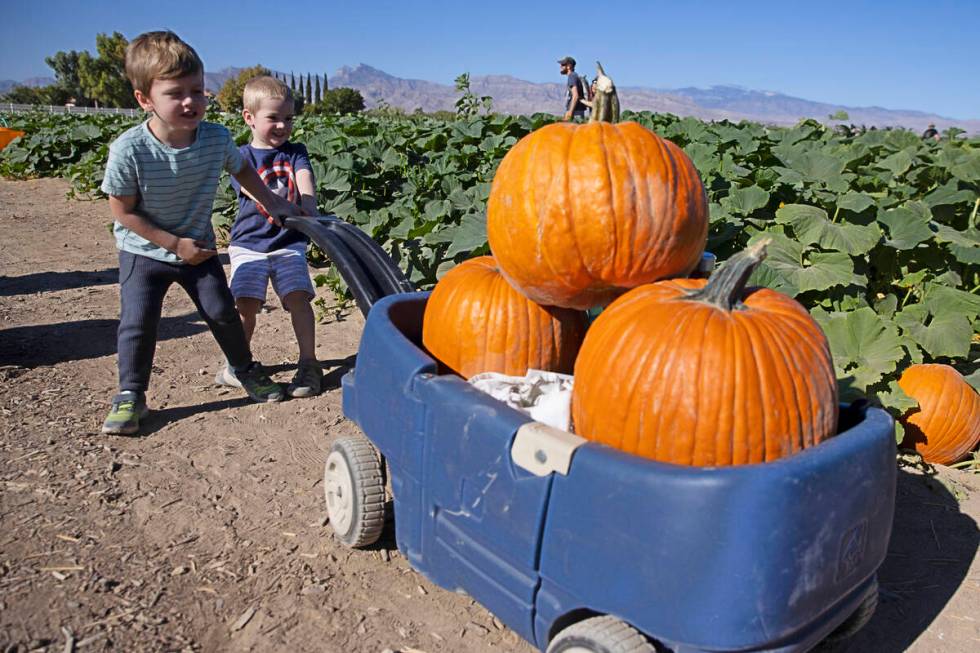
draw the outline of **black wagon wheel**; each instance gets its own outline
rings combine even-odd
[[[877,607],[879,595],[877,579],[875,580],[872,588],[859,605],[851,614],[814,649],[814,653],[831,653],[841,650],[846,647],[846,642],[860,631],[871,619]]]
[[[330,522],[337,537],[348,547],[357,548],[368,546],[379,540],[384,524],[384,505],[385,495],[384,478],[380,454],[371,442],[361,435],[339,437],[332,445],[326,461],[324,473],[324,488]]]
[[[551,641],[547,649],[547,653],[656,653],[656,648],[652,643],[632,626],[611,615],[603,615],[578,622],[560,631]]]

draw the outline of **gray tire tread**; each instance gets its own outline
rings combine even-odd
[[[353,477],[356,496],[357,515],[353,521],[349,533],[343,534],[338,533],[338,537],[349,547],[358,548],[371,545],[379,539],[384,526],[384,514],[385,492],[380,457],[374,445],[363,435],[338,437],[331,449],[342,453],[346,459]]]

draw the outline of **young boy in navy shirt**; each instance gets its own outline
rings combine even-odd
[[[315,354],[315,320],[310,301],[316,296],[306,261],[307,237],[300,232],[280,227],[247,189],[233,179],[232,184],[239,196],[239,214],[232,228],[228,251],[231,264],[231,290],[249,342],[254,332],[257,315],[266,299],[267,288],[270,281],[284,308],[289,312],[299,351],[298,368],[286,392],[290,397],[308,397],[321,393],[323,373]],[[289,86],[271,76],[261,76],[248,81],[243,92],[243,117],[252,134],[251,142],[239,148],[243,158],[253,166],[269,189],[289,202],[300,205],[306,215],[316,216],[316,196],[313,173],[306,148],[302,144],[290,142],[294,115],[294,102]],[[215,380],[218,384],[237,386],[239,382],[232,370],[226,367],[218,372]]]
[[[252,166],[244,162],[227,128],[203,121],[206,107],[203,64],[195,51],[172,32],[160,31],[140,35],[127,46],[125,68],[138,103],[152,117],[121,135],[111,144],[102,189],[109,197],[119,258],[121,312],[118,333],[119,390],[101,430],[106,433],[135,434],[148,411],[145,399],[151,373],[164,297],[173,283],[181,285],[194,302],[249,396],[258,402],[281,401],[282,391],[253,359],[222,268],[218,261],[211,212],[221,170],[227,171],[275,216],[298,215],[301,210],[268,190]]]

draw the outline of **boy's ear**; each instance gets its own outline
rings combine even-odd
[[[247,125],[251,126],[253,119],[253,117],[250,111],[246,109],[242,109],[242,116]]]
[[[152,112],[153,110],[152,104],[148,96],[143,94],[140,90],[134,90],[134,96],[136,100],[139,105],[143,110],[148,112]]]

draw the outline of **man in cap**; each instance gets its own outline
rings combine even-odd
[[[565,111],[563,120],[570,121],[576,118],[584,119],[585,115],[586,105],[582,103],[583,97],[581,87],[580,78],[575,71],[576,60],[573,57],[567,56],[559,60],[560,69],[561,75],[567,75],[567,87]]]

